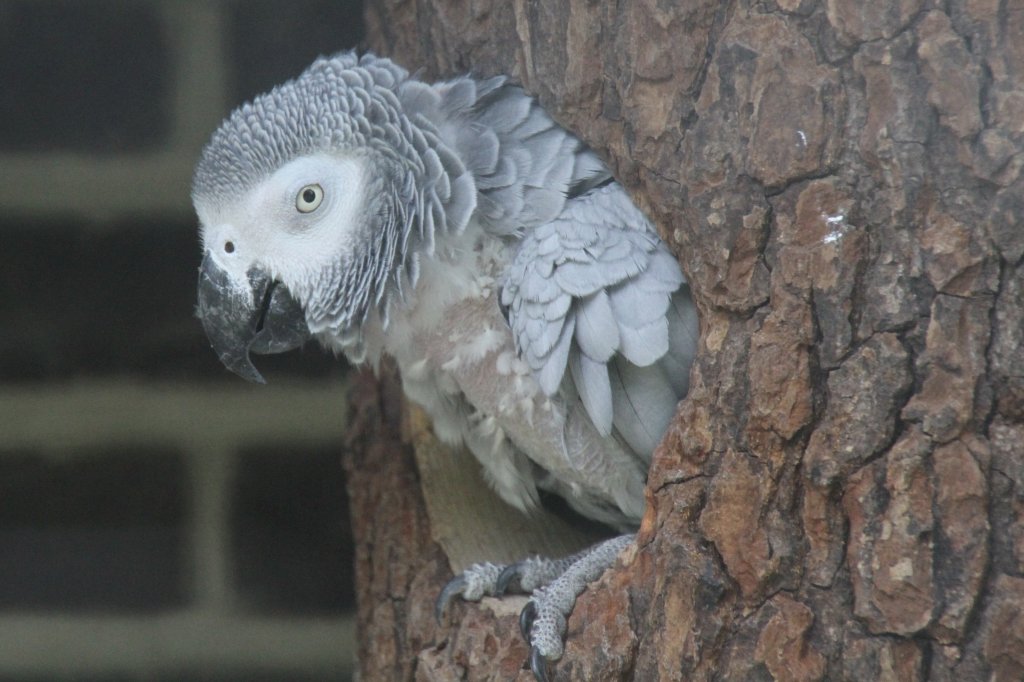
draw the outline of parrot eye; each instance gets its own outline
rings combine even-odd
[[[303,187],[299,192],[296,199],[296,207],[299,212],[304,213],[309,213],[317,209],[323,200],[324,193],[322,187],[318,184],[313,184]]]

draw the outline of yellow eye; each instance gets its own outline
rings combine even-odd
[[[324,192],[322,188],[319,184],[312,184],[304,187],[298,192],[296,199],[296,207],[299,212],[305,213],[309,213],[317,209],[320,205],[324,196]]]

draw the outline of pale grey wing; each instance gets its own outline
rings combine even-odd
[[[610,180],[612,176],[599,158],[577,138],[554,122],[535,100],[501,77],[482,80],[463,78],[432,86],[420,84],[403,86],[401,97],[405,111],[414,111],[437,127],[439,136],[454,150],[475,180],[477,190],[475,215],[490,233],[500,235],[514,234],[555,219],[563,212],[570,198]]]
[[[562,392],[571,397],[577,395],[601,436],[615,435],[646,460],[668,426],[677,402],[687,391],[689,368],[695,353],[698,332],[696,312],[677,262],[620,186],[612,183],[570,201],[560,217],[526,233],[508,270],[501,297],[519,351],[548,395]]]

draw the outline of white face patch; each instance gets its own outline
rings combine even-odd
[[[342,260],[355,248],[358,236],[358,219],[364,203],[365,181],[363,162],[357,158],[324,154],[295,158],[235,201],[208,199],[197,202],[196,209],[202,226],[201,232],[204,248],[217,263],[242,285],[246,282],[245,273],[254,266],[261,267],[283,283],[300,300],[316,272]]]

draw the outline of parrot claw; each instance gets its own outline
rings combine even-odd
[[[531,647],[530,658],[530,667],[537,682],[549,682],[548,669],[548,659],[543,655],[538,647]]]
[[[521,567],[524,562],[518,562],[508,565],[499,573],[495,583],[495,593],[500,596],[506,594],[511,586],[513,585],[513,581],[517,581],[521,574]]]
[[[447,606],[455,595],[463,593],[467,584],[467,580],[463,575],[459,575],[449,581],[442,590],[435,603],[434,612],[435,618],[438,624],[440,624]]]
[[[520,631],[524,639],[528,642],[530,641],[530,634],[537,615],[537,608],[535,603],[532,599],[524,607],[520,613],[519,622]]]
[[[478,601],[485,596],[496,596],[495,585],[499,575],[506,566],[487,563],[478,563],[471,566],[449,581],[441,591],[435,603],[434,613],[439,624],[447,606],[456,595],[461,595],[462,599],[468,601]]]

